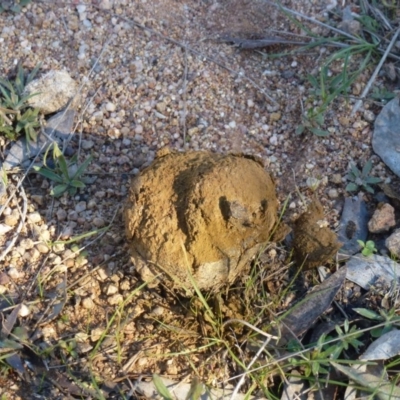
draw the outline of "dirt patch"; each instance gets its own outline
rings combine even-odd
[[[183,153],[173,152],[159,158],[139,176],[133,180],[128,206],[125,214],[127,235],[130,241],[130,249],[136,267],[143,279],[149,281],[157,274],[163,271],[178,284],[187,288],[192,287],[188,270],[195,280],[200,289],[216,290],[226,283],[232,283],[241,272],[249,266],[249,261],[268,241],[277,219],[277,202],[274,183],[259,161],[252,157],[243,155],[225,155],[206,152],[191,152]]]
[[[324,217],[324,213],[323,208],[319,201],[314,200],[309,206],[307,211],[300,216],[296,221],[294,229],[294,247],[297,263],[303,266],[304,270],[320,266],[331,260],[340,248],[342,244],[337,241],[337,236],[328,226],[328,224]]]

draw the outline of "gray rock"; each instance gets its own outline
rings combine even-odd
[[[366,257],[359,254],[358,255],[351,257],[347,264],[347,271],[346,278],[360,286],[365,290],[369,290],[371,286],[379,282],[386,285],[385,286],[390,287],[392,281],[398,282],[400,275],[400,265],[396,262],[387,257],[377,255],[373,255]]]
[[[50,118],[47,122],[45,129],[46,134],[57,139],[61,139],[64,140],[69,139],[72,133],[74,125],[74,121],[76,113],[75,109],[69,109],[65,111],[61,111]]]
[[[343,245],[340,252],[348,255],[352,255],[360,251],[360,246],[356,240],[366,241],[368,233],[368,228],[367,226],[369,217],[366,204],[362,199],[361,196],[351,198],[349,197],[345,198],[345,202],[338,230],[338,239]]]
[[[77,84],[66,71],[60,70],[61,71],[53,70],[38,79],[34,80],[27,85],[25,89],[26,94],[33,96],[28,101],[31,107],[40,109],[40,111],[44,114],[54,113],[67,106],[68,102],[75,96],[78,90],[78,86]]]
[[[25,137],[21,138],[13,144],[3,164],[4,169],[7,170],[17,167],[23,164],[27,161],[39,154],[41,152],[46,150],[50,143],[50,142],[43,134],[39,133],[38,137],[36,142],[27,141]]]
[[[376,119],[372,142],[373,149],[381,158],[384,163],[398,176],[400,176],[400,111],[399,98],[395,98],[386,105]]]

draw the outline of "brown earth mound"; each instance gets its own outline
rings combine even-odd
[[[259,161],[252,157],[243,155],[224,155],[205,152],[191,152],[181,153],[173,152],[159,157],[132,182],[128,204],[125,211],[126,231],[135,267],[145,281],[149,281],[162,271],[175,283],[175,287],[184,288],[190,293],[193,287],[190,280],[189,271],[200,289],[216,291],[222,286],[233,282],[241,272],[249,266],[250,259],[257,254],[268,241],[277,219],[277,202],[274,183]]]
[[[326,225],[328,225],[324,218],[324,213],[323,208],[319,201],[314,200],[309,206],[306,212],[304,213],[296,220],[294,228],[294,241],[293,245],[297,264],[305,269],[309,269],[324,265],[334,257],[342,245],[337,239],[337,235]]]

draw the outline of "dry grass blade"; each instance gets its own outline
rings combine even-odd
[[[224,42],[231,42],[236,46],[243,49],[254,49],[266,47],[280,44],[301,45],[307,45],[311,42],[304,42],[292,41],[277,37],[269,37],[257,39],[243,39],[232,37],[224,37],[217,40]]]

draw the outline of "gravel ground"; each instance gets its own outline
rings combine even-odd
[[[296,27],[284,19],[277,9],[259,0],[246,3],[241,0],[208,1],[182,0],[98,0],[54,2],[33,1],[19,14],[2,14],[0,20],[0,76],[11,76],[19,60],[28,71],[41,61],[41,72],[64,68],[82,87],[80,114],[72,145],[82,160],[90,153],[94,158],[87,171],[96,179],[76,196],[64,196],[55,201],[49,194],[50,182],[32,173],[23,184],[27,199],[26,221],[12,250],[2,261],[0,272],[0,292],[23,300],[28,307],[24,320],[45,346],[75,337],[78,355],[84,358],[96,349],[96,342],[106,330],[117,307],[140,284],[125,248],[121,208],[127,196],[130,178],[152,162],[157,151],[165,146],[177,149],[208,149],[220,152],[244,152],[261,157],[276,179],[279,199],[283,202],[291,192],[287,219],[293,218],[305,208],[300,193],[306,198],[311,195],[306,182],[309,177],[322,180],[317,191],[332,226],[336,225],[342,202],[349,163],[355,161],[362,165],[372,156],[370,145],[374,107],[349,118],[353,101],[338,100],[326,119],[326,126],[331,135],[323,139],[310,135],[296,136],[295,131],[300,121],[301,107],[310,99],[310,88],[303,76],[318,69],[320,57],[331,49],[318,49],[303,55],[273,59],[217,41],[223,35],[258,35],[274,29],[298,33]],[[186,359],[177,357],[169,363],[158,361],[145,353],[162,354],[171,344],[167,339],[158,337],[155,320],[161,317],[185,321],[172,294],[162,297],[157,291],[145,292],[124,304],[127,320],[116,317],[124,345],[118,354],[111,333],[90,367],[108,381],[118,381],[118,377],[157,372],[179,378],[189,372]],[[20,193],[6,206],[2,217],[14,230],[0,239],[5,247],[19,223],[24,200]],[[287,5],[308,15],[323,17],[327,4],[286,1]],[[15,374],[0,391],[25,400],[23,379]],[[79,255],[66,240],[110,225],[106,234],[95,235],[78,244],[87,246]],[[69,294],[60,315],[51,316],[51,298],[63,299],[64,290]],[[371,73],[372,67],[352,87],[352,95],[358,96]],[[373,175],[387,178],[388,173],[375,155]],[[87,372],[87,364],[71,358],[72,367],[80,373]],[[66,398],[54,386],[44,398]],[[10,178],[10,193],[22,175],[16,172]],[[201,357],[197,361],[200,372],[208,373]],[[196,340],[186,339],[188,349],[197,344]],[[226,377],[229,372],[221,370],[218,378]],[[50,240],[63,242],[48,245]]]

